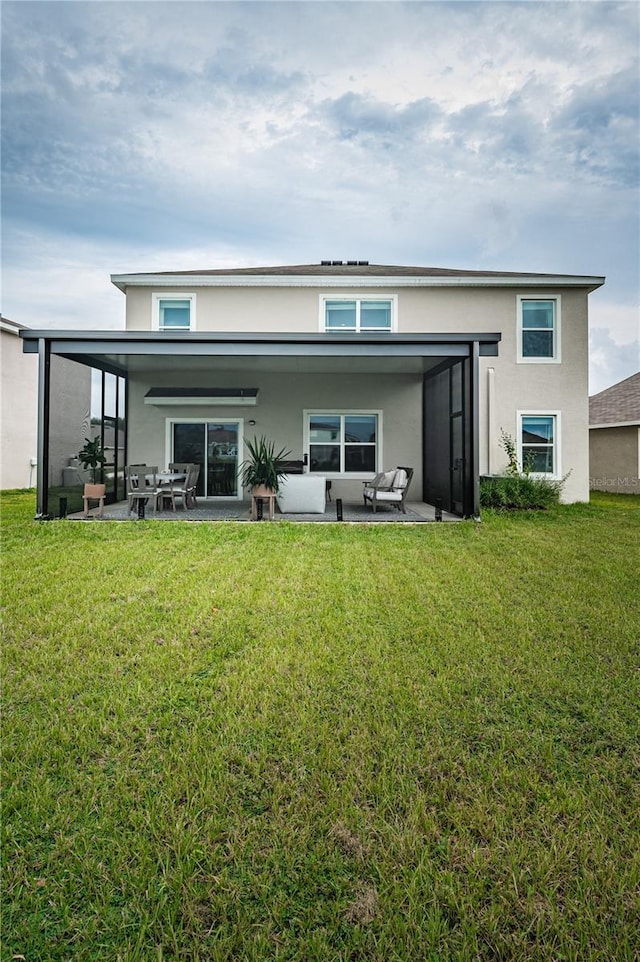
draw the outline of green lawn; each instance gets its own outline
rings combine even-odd
[[[2,497],[4,635],[2,960],[239,960],[243,962],[421,962],[519,960],[631,962],[640,958],[639,880],[640,497],[598,495],[591,504],[453,525],[341,525],[33,522],[34,494],[12,493]]]

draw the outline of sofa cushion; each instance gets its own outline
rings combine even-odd
[[[390,489],[394,484],[396,473],[396,469],[393,469],[382,473],[382,479],[379,486],[385,489]]]
[[[397,490],[403,490],[407,485],[408,478],[405,470],[398,468],[395,472],[395,476],[393,482],[392,487]]]

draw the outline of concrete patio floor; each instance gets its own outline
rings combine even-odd
[[[155,513],[148,505],[145,511],[145,520],[210,522],[231,521],[247,522],[252,520],[249,502],[233,500],[207,501],[201,500],[196,507],[159,510]],[[371,507],[361,503],[344,502],[342,508],[342,523],[416,523],[435,522],[435,506],[420,502],[406,502],[406,515],[393,508],[380,508],[374,513]],[[97,508],[92,508],[86,520],[81,512],[69,514],[68,520],[138,521],[137,512],[129,512],[127,501],[104,506],[104,519],[99,518]],[[274,521],[337,523],[337,510],[336,501],[328,502],[324,514],[283,514],[276,508]],[[459,517],[443,511],[443,522],[461,521]],[[265,505],[265,521],[268,521]]]

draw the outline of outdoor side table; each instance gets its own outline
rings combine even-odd
[[[268,494],[270,495],[252,496],[252,520],[257,520],[257,501],[260,500],[263,502],[263,508],[265,502],[268,502],[268,514],[269,520],[274,520],[276,494]]]

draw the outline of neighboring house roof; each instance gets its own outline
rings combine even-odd
[[[590,427],[618,426],[640,424],[640,372],[631,376],[589,398],[589,417]]]
[[[318,283],[340,286],[355,283],[381,286],[387,281],[406,286],[518,286],[547,284],[551,286],[577,286],[595,289],[604,283],[605,277],[536,273],[485,271],[412,266],[375,265],[365,261],[323,261],[319,264],[258,267],[151,272],[111,275],[111,281],[124,292],[127,286],[172,285],[179,283],[220,284],[237,285],[254,283],[289,285]]]
[[[19,330],[29,330],[26,326],[13,321],[0,314],[0,328],[8,333],[19,334]]]

